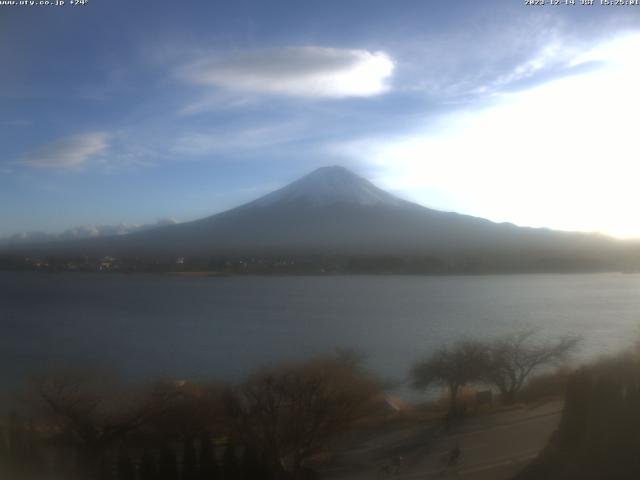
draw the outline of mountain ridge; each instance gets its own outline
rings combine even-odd
[[[36,245],[13,249],[13,253],[35,253],[39,255],[62,256],[72,255],[162,258],[179,257],[209,258],[232,257],[370,256],[435,257],[447,264],[513,265],[513,270],[528,269],[532,265],[565,265],[596,270],[619,269],[624,267],[628,243],[598,235],[521,227],[510,224],[498,224],[482,218],[430,209],[397,197],[377,187],[367,180],[340,166],[320,168],[280,189],[232,209],[194,221],[158,227],[124,235]]]

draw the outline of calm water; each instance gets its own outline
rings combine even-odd
[[[431,277],[413,276],[277,277],[181,278],[168,276],[18,273],[0,273],[0,374],[8,385],[33,374],[80,362],[84,365],[110,368],[133,378],[164,375],[179,378],[214,377],[233,380],[266,363],[326,353],[338,347],[352,347],[365,354],[369,368],[388,378],[405,379],[410,364],[442,343],[463,337],[488,337],[524,324],[541,326],[548,335],[577,334],[585,336],[579,355],[583,359],[629,346],[640,331],[640,275],[540,275]]]

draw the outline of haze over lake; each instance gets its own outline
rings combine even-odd
[[[632,345],[640,324],[640,275],[610,274],[560,275],[437,276],[347,276],[184,278],[173,276],[135,275],[18,273],[0,272],[0,373],[12,386],[28,376],[72,365],[106,368],[135,380],[149,377],[237,379],[270,362],[304,358],[347,346],[365,354],[368,367],[385,378],[404,380],[412,362],[442,343],[464,337],[489,337],[526,324],[541,327],[546,335],[580,334],[584,337],[578,356],[582,360]]]

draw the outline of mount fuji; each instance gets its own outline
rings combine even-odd
[[[24,251],[31,250],[40,254],[63,255],[162,256],[291,256],[314,255],[435,257],[448,264],[475,263],[486,266],[490,270],[616,270],[623,266],[632,244],[600,235],[520,227],[504,223],[499,224],[481,218],[430,209],[399,198],[377,187],[367,180],[342,167],[334,166],[321,168],[280,189],[239,207],[195,221],[159,227],[123,235],[19,247]]]

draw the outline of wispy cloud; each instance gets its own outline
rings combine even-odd
[[[195,115],[210,111],[228,111],[253,106],[259,101],[259,97],[254,94],[237,95],[237,92],[218,91],[214,91],[204,96],[202,96],[182,107],[177,113],[181,116],[186,116]]]
[[[640,224],[634,212],[640,196],[635,184],[640,172],[637,163],[635,137],[628,134],[640,108],[640,94],[632,89],[610,88],[614,85],[637,84],[640,79],[640,61],[636,53],[640,45],[640,34],[623,36],[600,45],[571,62],[572,67],[598,61],[600,68],[571,76],[551,79],[545,83],[527,89],[494,96],[493,104],[448,113],[413,132],[386,137],[368,138],[335,146],[331,153],[366,162],[381,176],[383,186],[405,192],[413,199],[438,208],[452,209],[500,221],[509,221],[526,225],[585,231],[599,230],[623,237],[640,236]],[[616,126],[611,132],[606,129],[607,121]]]
[[[310,47],[294,47],[247,51],[223,58],[206,58],[182,68],[179,73],[180,77],[192,84],[208,86],[246,93],[270,94],[312,98],[364,97],[382,94],[389,89],[387,81],[394,71],[394,63],[386,53],[380,51],[372,52],[365,50]]]
[[[468,103],[500,93],[525,89],[557,79],[572,76],[587,68],[596,69],[598,64],[582,62],[581,69],[576,69],[574,59],[582,53],[607,40],[607,29],[594,33],[593,28],[571,28],[563,18],[550,15],[542,15],[515,19],[511,22],[506,22],[502,19],[488,22],[483,33],[479,35],[476,29],[467,28],[444,32],[428,33],[400,46],[394,54],[398,59],[398,77],[396,81],[397,88],[423,94],[444,103],[461,102]]]
[[[184,155],[196,157],[220,153],[231,153],[238,154],[259,149],[281,145],[296,141],[304,136],[304,125],[296,122],[286,122],[277,124],[258,126],[237,130],[225,130],[219,129],[208,131],[194,131],[186,133],[178,137],[171,151],[177,155]]]
[[[46,144],[28,153],[21,158],[18,163],[31,167],[38,168],[46,168],[65,169],[76,168],[82,166],[94,156],[104,152],[108,147],[108,141],[109,135],[104,132],[92,132],[61,138]]]

